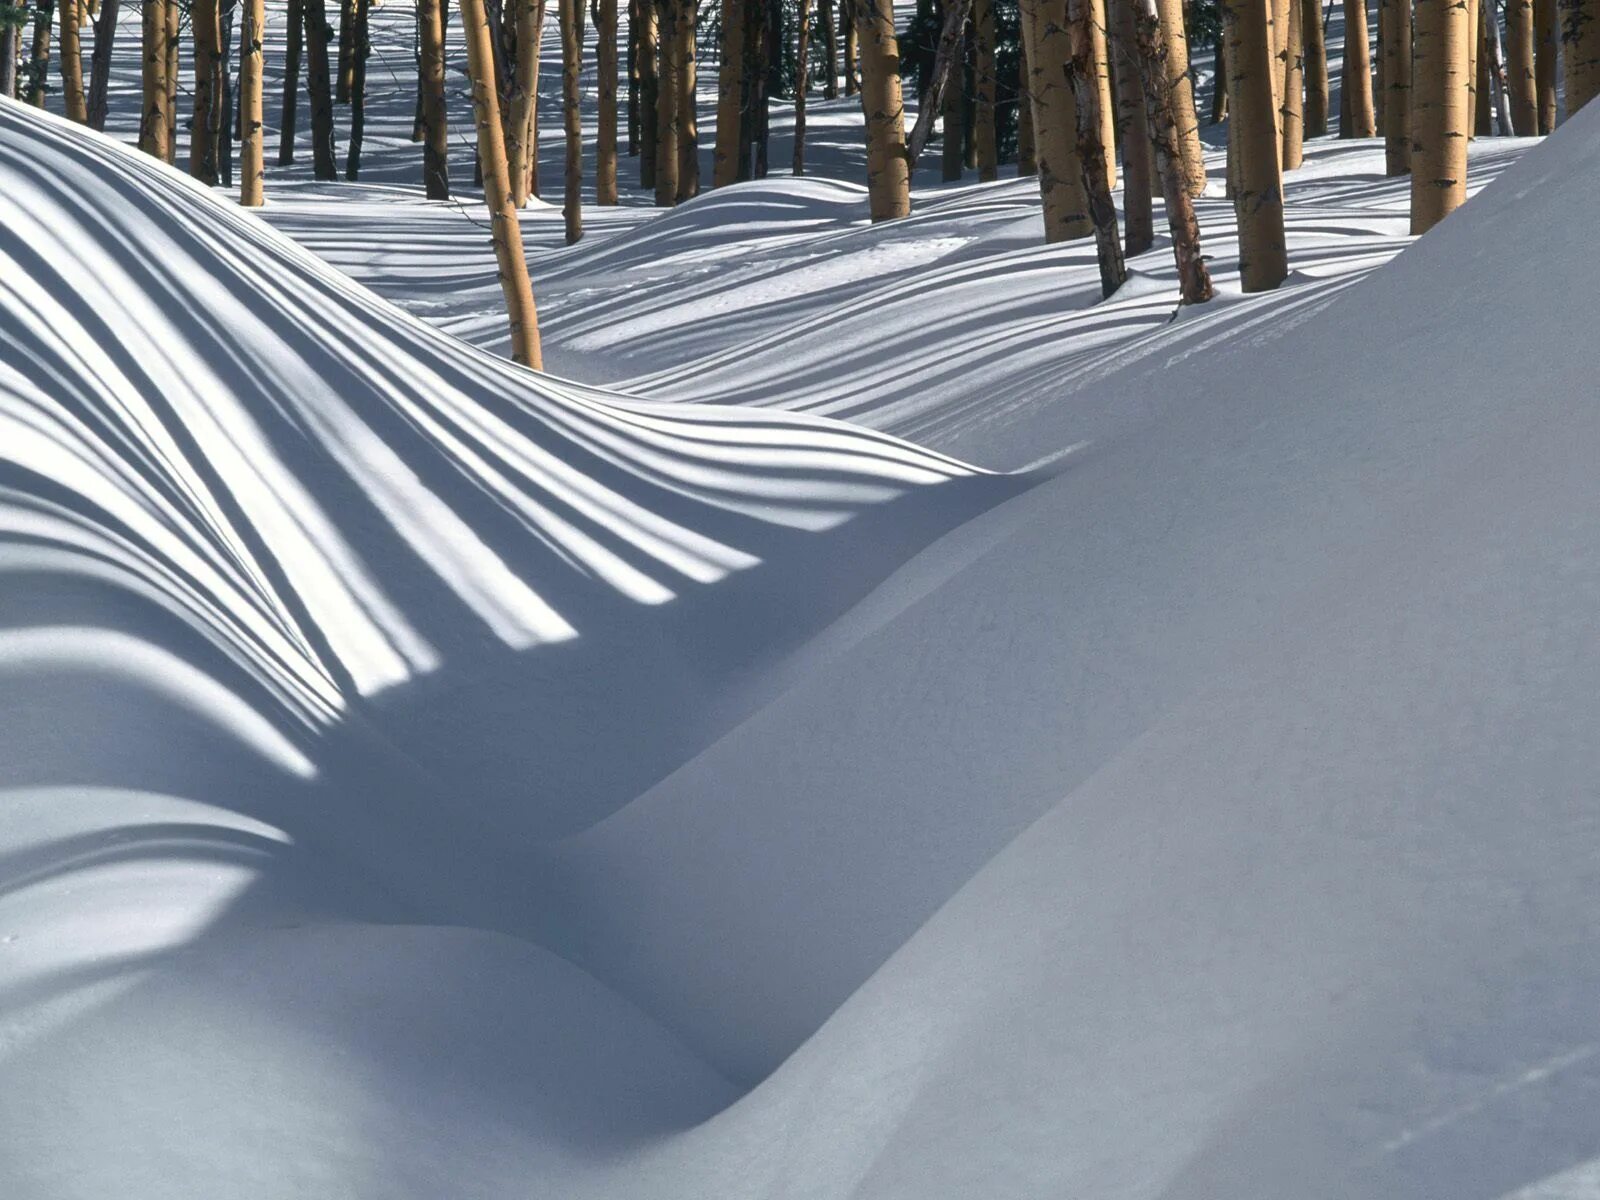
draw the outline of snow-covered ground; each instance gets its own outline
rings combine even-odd
[[[1476,142],[1472,204],[1414,246],[1405,235],[1406,181],[1382,178],[1381,144],[1319,141],[1289,183],[1291,281],[1273,295],[1239,296],[1231,214],[1220,198],[1200,204],[1219,300],[1178,313],[1165,239],[1104,304],[1089,245],[1041,248],[1032,180],[919,187],[912,219],[867,225],[849,102],[813,107],[814,175],[743,184],[658,213],[635,191],[568,249],[554,208],[524,216],[553,379],[509,365],[481,208],[420,200],[405,70],[376,95],[365,182],[320,184],[269,165],[265,221],[109,140],[0,103],[0,1185],[5,1197],[1035,1198],[1579,1198],[1600,1187],[1595,696],[1600,686],[1596,343],[1582,299],[1600,266],[1587,230],[1600,168],[1600,115],[1586,112],[1549,142]],[[559,192],[559,143],[545,131],[546,194]],[[709,168],[709,71],[700,123]]]

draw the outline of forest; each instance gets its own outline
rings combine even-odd
[[[1599,349],[1583,299],[1599,274],[1600,30],[1591,0],[0,0],[0,1196],[7,1200],[1041,1200],[1587,1200],[1600,1194],[1600,873],[1600,471]]]

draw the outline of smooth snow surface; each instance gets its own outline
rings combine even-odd
[[[0,102],[0,250],[7,351],[0,377],[0,1193],[9,1197],[567,1196],[587,1200],[1026,1200],[1047,1196],[1149,1200],[1548,1200],[1593,1195],[1600,1166],[1599,552],[1600,342],[1590,334],[1600,110],[1544,143],[1477,143],[1473,182],[1503,176],[1418,244],[1403,237],[1403,183],[1375,178],[1376,143],[1319,143],[1289,186],[1296,277],[1280,292],[1173,314],[1162,250],[1113,301],[1089,307],[1090,251],[1035,248],[1027,182],[926,190],[911,222],[866,227],[854,183],[770,178],[652,218],[623,209],[570,251],[529,239],[556,357],[588,386],[528,374],[423,322],[496,346],[471,222],[447,205],[413,213],[445,265],[430,292],[423,249],[369,252],[401,192],[351,202],[346,257],[331,243],[335,185],[284,188],[265,216],[375,288],[371,291],[161,166],[54,120]],[[1237,266],[1216,209],[1204,219],[1221,279]],[[1030,476],[993,476],[966,464],[1050,466]],[[782,409],[853,415],[876,432]],[[887,366],[863,357],[880,319]],[[601,382],[684,403],[621,399]]]

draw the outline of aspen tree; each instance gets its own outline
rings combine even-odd
[[[177,0],[167,0],[165,7],[167,66],[165,74],[167,93],[165,110],[167,118],[166,162],[175,165],[177,153],[178,92],[180,68],[180,12]]]
[[[1017,132],[1017,177],[1033,176],[1037,173],[1036,145],[1033,120],[1033,107],[1030,91],[1030,79],[1025,38],[1019,34],[1017,63],[1018,67],[1017,90],[1018,99]],[[1021,22],[1025,26],[1026,18],[1022,17]]]
[[[121,0],[101,0],[94,24],[94,43],[86,107],[88,126],[98,131],[104,131],[107,114],[108,89]],[[13,54],[9,64],[14,70],[15,24],[7,24],[13,35]]]
[[[657,7],[659,15],[658,33],[659,43],[656,94],[655,202],[659,206],[671,206],[677,202],[680,159],[679,141],[679,105],[681,98],[681,63],[679,57],[682,48],[678,30],[684,0],[659,0]]]
[[[1274,289],[1287,276],[1287,267],[1277,125],[1274,118],[1271,73],[1271,38],[1267,0],[1225,0],[1230,120],[1235,210],[1239,229],[1241,285],[1246,293]]]
[[[996,137],[996,38],[994,0],[974,0],[972,17],[974,33],[974,86],[973,137],[979,181],[988,182],[998,179],[998,151]]]
[[[850,96],[858,94],[860,86],[860,39],[855,14],[856,0],[842,0],[841,10],[845,25],[844,56],[845,95]]]
[[[78,0],[59,0],[60,46],[59,50],[60,70],[66,115],[69,120],[82,124],[87,123],[87,109],[83,79],[80,34],[81,11]]]
[[[894,25],[892,0],[854,0],[852,27],[857,33],[861,75],[861,99],[867,127],[869,210],[873,221],[900,218],[910,213],[910,165],[905,137],[899,50]]]
[[[422,78],[424,137],[423,162],[423,179],[426,197],[441,200],[450,198],[448,172],[448,133],[446,99],[445,27],[442,0],[418,0],[419,22],[421,29],[421,57],[420,70]]]
[[[792,165],[792,173],[797,176],[804,175],[807,92],[809,88],[810,0],[798,0],[797,23],[796,78],[794,100],[794,139]]]
[[[1174,113],[1174,91],[1165,82],[1170,76],[1165,59],[1167,48],[1155,0],[1133,0],[1135,7],[1134,36],[1141,68],[1138,73],[1144,87],[1147,119],[1157,175],[1161,182],[1169,229],[1180,285],[1180,298],[1184,304],[1202,303],[1213,298],[1213,288],[1201,249],[1199,228],[1181,157],[1181,139]]]
[[[1508,98],[1508,86],[1504,50],[1500,32],[1499,22],[1490,4],[1492,0],[1485,0],[1484,10],[1487,15],[1488,58],[1492,85],[1490,90],[1493,96],[1496,121],[1501,136],[1510,136],[1513,130]]]
[[[1600,0],[1557,0],[1561,23],[1561,52],[1567,114],[1569,118],[1589,102],[1600,89],[1600,26],[1596,9]]]
[[[1206,186],[1206,170],[1203,151],[1198,132],[1198,121],[1192,83],[1189,74],[1189,58],[1182,0],[1157,0],[1167,85],[1171,95],[1171,105],[1179,140],[1179,149],[1190,196],[1199,196]]]
[[[243,11],[240,66],[241,184],[241,206],[259,207],[264,202],[263,95],[262,77],[265,13],[264,0],[245,0]]]
[[[1329,101],[1329,79],[1320,0],[1300,0],[1305,84],[1304,119],[1304,137],[1326,136],[1328,129]]]
[[[1065,0],[1022,0],[1021,9],[1037,166],[1047,244],[1087,236],[1093,232],[1077,146],[1077,110],[1074,94],[1067,82],[1066,67],[1069,50]]]
[[[500,283],[507,308],[514,361],[542,370],[542,357],[536,310],[528,274],[517,213],[513,200],[494,73],[494,53],[484,0],[461,0],[460,9],[465,36],[480,160]]]
[[[1343,89],[1349,117],[1348,122],[1341,122],[1340,138],[1366,138],[1375,136],[1376,127],[1373,103],[1369,36],[1365,0],[1344,0],[1345,31]]]
[[[340,22],[337,41],[338,47],[335,75],[335,102],[341,105],[350,103],[353,62],[351,53],[355,40],[353,33],[357,0],[340,0]]]
[[[37,0],[29,66],[29,81],[26,99],[29,104],[35,107],[44,107],[46,86],[50,57],[51,36],[55,13],[54,0]]]
[[[745,40],[746,24],[744,8],[746,0],[723,0],[721,11],[721,41],[718,86],[717,130],[713,166],[713,187],[719,187],[734,183],[740,176],[740,146],[744,104],[746,59]]]
[[[525,205],[530,191],[530,160],[536,156],[536,117],[540,33],[545,13],[543,0],[514,0],[515,59],[510,88],[509,118],[506,122],[506,149],[513,200],[518,209]]]
[[[1467,134],[1471,117],[1467,50],[1473,33],[1471,10],[1456,0],[1417,0],[1414,18],[1414,64],[1411,129],[1412,141],[1411,233],[1424,234],[1465,200],[1467,161]]]
[[[596,152],[596,187],[597,203],[602,206],[615,206],[618,202],[618,103],[617,99],[618,79],[618,17],[617,0],[597,0],[597,75],[598,109]]]
[[[640,151],[639,72],[639,56],[638,51],[640,27],[642,23],[639,0],[629,0],[628,23],[628,37],[626,54],[627,102],[627,152],[630,157],[638,155]]]
[[[965,44],[962,36],[964,21],[956,25],[957,38],[954,55],[942,89],[942,111],[943,127],[941,153],[941,180],[947,182],[958,181],[962,178],[965,130],[964,59]]]
[[[697,116],[697,0],[683,0],[676,32],[680,43],[677,56],[679,96],[677,105],[679,162],[676,201],[680,202],[698,194],[700,182]],[[575,0],[581,10],[582,0]]]
[[[1556,120],[1559,29],[1556,0],[1534,0],[1536,94],[1537,98],[1537,133],[1547,135],[1553,131]]]
[[[216,0],[194,0],[191,9],[193,47],[194,101],[191,120],[189,166],[190,174],[209,185],[216,185],[218,178],[217,139],[215,135],[217,110],[221,108],[221,59],[222,49],[219,6]]]
[[[17,69],[20,46],[20,29],[26,17],[26,10],[20,6],[0,13],[0,96],[13,100],[17,93]]]
[[[656,0],[640,0],[641,19],[637,53],[640,102],[640,188],[654,189],[656,181],[659,82],[658,70],[659,17]]]
[[[821,23],[823,38],[823,56],[825,66],[823,92],[824,98],[830,100],[838,97],[838,39],[834,0],[819,0],[819,16]]]
[[[1407,174],[1410,163],[1410,130],[1412,55],[1411,0],[1381,0],[1380,21],[1383,34],[1384,128],[1386,175],[1393,176]]]
[[[1067,0],[1068,74],[1077,110],[1077,152],[1095,238],[1102,294],[1107,299],[1125,282],[1126,274],[1106,163],[1106,146],[1102,138],[1100,77],[1094,50],[1094,17],[1092,0]]]
[[[346,179],[352,181],[358,179],[364,138],[367,64],[370,53],[369,23],[370,19],[370,0],[350,0],[352,41],[349,53],[350,69],[349,98],[352,109],[351,126],[346,158]]]
[[[1214,43],[1214,58],[1215,68],[1213,76],[1210,118],[1210,124],[1218,124],[1227,117],[1228,92],[1226,83],[1228,70],[1226,55],[1226,37],[1224,33],[1219,33]]]
[[[312,127],[313,173],[317,180],[330,180],[337,178],[328,41],[329,29],[324,0],[303,0],[306,36],[307,86],[310,103]]]
[[[166,112],[167,89],[165,75],[167,61],[165,4],[145,0],[142,13],[141,70],[143,105],[140,130],[139,147],[142,151],[164,161],[167,157],[167,139],[168,127]]]
[[[1113,64],[1124,191],[1124,251],[1131,258],[1150,250],[1154,240],[1152,200],[1152,142],[1140,69],[1133,0],[1110,0],[1108,42]]]
[[[1284,86],[1280,110],[1280,139],[1282,167],[1285,171],[1298,168],[1303,160],[1303,143],[1304,125],[1303,90],[1304,68],[1302,14],[1300,0],[1286,0],[1285,67]]]
[[[582,237],[581,187],[582,183],[582,148],[579,79],[581,67],[581,35],[578,25],[578,11],[583,0],[559,0],[558,14],[562,49],[565,156],[563,212],[566,241],[570,246]]]
[[[972,0],[947,0],[941,6],[940,33],[931,70],[924,70],[925,85],[919,101],[919,113],[909,138],[909,151],[912,168],[920,157],[931,130],[936,114],[948,117],[946,107],[951,89],[951,77],[954,73],[958,79],[953,89],[959,94],[961,90],[959,61],[962,57],[962,43]],[[960,117],[957,113],[955,123],[960,124]]]
[[[1535,25],[1533,0],[1506,0],[1506,52],[1507,96],[1513,132],[1518,136],[1535,136],[1538,131],[1538,99],[1535,69]]]
[[[1088,46],[1094,71],[1092,81],[1096,88],[1096,112],[1099,122],[1099,143],[1108,150],[1102,155],[1108,189],[1116,188],[1117,182],[1116,161],[1110,149],[1115,143],[1115,108],[1111,85],[1109,52],[1107,42],[1107,0],[1088,0],[1087,30],[1089,41]]]
[[[1494,88],[1491,76],[1491,56],[1489,52],[1488,31],[1485,19],[1486,6],[1483,0],[1468,0],[1470,40],[1469,69],[1471,136],[1487,136],[1493,133],[1493,120],[1492,113]]]
[[[302,0],[289,0],[287,7],[285,64],[280,113],[278,166],[292,165],[294,159],[294,147],[298,113],[298,100],[304,32],[304,13]]]

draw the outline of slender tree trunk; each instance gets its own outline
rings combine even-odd
[[[680,45],[677,56],[679,96],[677,105],[679,162],[676,201],[681,202],[698,194],[700,181],[697,114],[697,0],[684,0],[676,30]]]
[[[1491,76],[1491,87],[1498,130],[1501,136],[1511,136],[1513,131],[1508,95],[1509,90],[1504,51],[1498,18],[1491,6],[1493,0],[1484,0],[1484,10],[1487,15],[1488,53]]]
[[[1277,126],[1272,110],[1271,39],[1266,7],[1261,0],[1226,0],[1224,7],[1226,26],[1230,119],[1233,159],[1234,205],[1239,227],[1241,284],[1246,293],[1274,289],[1287,276],[1287,268]]]
[[[177,160],[178,125],[178,96],[181,49],[181,32],[180,12],[177,0],[167,0],[165,8],[167,60],[165,79],[167,91],[166,106],[167,123],[166,162],[175,165]]]
[[[194,100],[190,130],[189,173],[210,186],[218,182],[217,140],[214,134],[216,112],[221,106],[221,33],[218,0],[194,0],[191,10],[193,53]]]
[[[80,38],[80,13],[79,0],[59,0],[60,42],[60,71],[67,119],[82,124],[87,123],[87,109],[84,87]]]
[[[1320,0],[1301,0],[1301,26],[1304,37],[1304,67],[1305,75],[1304,136],[1309,137],[1326,136],[1328,129],[1329,99],[1329,79]]]
[[[109,78],[121,0],[101,0],[100,9],[94,25],[95,37],[91,63],[90,87],[87,102],[87,119],[91,128],[101,131],[105,128]],[[8,26],[13,35],[12,53],[6,61],[14,70],[15,58],[15,26]]]
[[[946,99],[952,73],[958,74],[963,31],[973,0],[946,0],[941,18],[941,30],[931,70],[926,75],[927,82],[919,101],[919,113],[909,138],[910,161],[913,169],[924,148],[936,115],[947,116]],[[959,83],[955,89],[958,94],[961,89]]]
[[[283,166],[291,165],[294,160],[296,130],[298,117],[298,100],[304,39],[304,9],[302,0],[289,0],[287,8],[285,70],[281,102],[280,133],[278,165]]]
[[[166,116],[167,89],[165,75],[167,61],[165,4],[146,0],[142,7],[141,67],[143,102],[139,146],[142,151],[164,161],[167,157],[167,140],[168,124]]]
[[[340,0],[340,24],[338,30],[338,45],[335,80],[335,102],[341,105],[349,103],[354,70],[352,51],[355,43],[354,31],[357,0]]]
[[[1161,183],[1180,286],[1181,301],[1186,304],[1204,303],[1213,297],[1213,288],[1201,249],[1199,228],[1181,155],[1181,139],[1174,114],[1173,90],[1162,82],[1169,78],[1169,65],[1165,60],[1167,48],[1155,0],[1133,0],[1136,6],[1134,29],[1142,70],[1138,71],[1144,87],[1147,121],[1154,151],[1156,171]]]
[[[1126,279],[1126,270],[1120,242],[1116,212],[1108,180],[1106,147],[1103,138],[1099,68],[1094,49],[1094,17],[1090,0],[1068,0],[1068,75],[1076,104],[1077,152],[1094,232],[1103,298],[1110,298]]]
[[[1410,164],[1410,127],[1412,58],[1411,0],[1382,0],[1380,10],[1383,50],[1383,73],[1385,95],[1383,124],[1385,140],[1386,173],[1390,176],[1407,174]]]
[[[478,144],[499,277],[510,323],[513,360],[542,370],[542,357],[536,310],[527,268],[516,207],[513,200],[498,99],[491,34],[483,0],[462,0],[460,7],[466,41],[469,73],[471,80]]]
[[[792,173],[797,176],[804,175],[804,149],[805,143],[807,94],[809,90],[810,10],[810,0],[798,0],[797,25],[797,42],[794,127],[794,143]]]
[[[659,27],[656,0],[640,0],[641,28],[638,49],[638,63],[640,83],[640,187],[647,189],[655,188],[658,126],[658,49]]]
[[[1561,21],[1561,40],[1566,109],[1569,119],[1600,91],[1600,23],[1599,0],[1557,0]]]
[[[1559,27],[1556,0],[1534,0],[1535,56],[1538,132],[1542,136],[1553,132],[1556,124]]]
[[[892,0],[854,0],[853,27],[857,32],[862,81],[861,98],[867,125],[869,210],[873,221],[903,217],[910,213],[910,160],[905,140],[899,49],[894,25]]]
[[[51,35],[55,14],[54,0],[37,0],[30,58],[29,76],[26,99],[29,105],[43,108],[50,60]]]
[[[964,124],[965,108],[964,85],[964,41],[961,36],[965,22],[964,18],[957,26],[957,39],[954,51],[954,60],[951,64],[942,89],[942,116],[941,179],[946,182],[959,181],[963,175]],[[965,13],[971,5],[965,3],[960,6]]]
[[[1286,171],[1298,168],[1303,160],[1304,111],[1303,107],[1304,83],[1303,25],[1301,0],[1286,0],[1285,79],[1280,115],[1282,168]]]
[[[15,21],[7,21],[0,25],[0,96],[13,99],[17,96],[17,63],[20,47],[20,27],[25,15],[25,10],[17,12]]]
[[[1076,104],[1072,88],[1068,85],[1066,67],[1069,51],[1065,0],[1022,0],[1021,15],[1032,110],[1038,176],[1043,206],[1045,241],[1051,243],[1087,236],[1093,232],[1078,154]]]
[[[746,81],[747,54],[745,44],[746,23],[745,0],[723,0],[721,11],[721,41],[718,83],[718,114],[713,170],[713,187],[721,187],[735,182],[740,176],[740,150]]]
[[[236,95],[233,87],[232,54],[235,17],[239,0],[221,0],[219,15],[219,31],[220,51],[217,64],[219,102],[212,110],[212,135],[215,146],[219,181],[223,186],[231,189],[234,184],[233,165],[233,150],[237,127]]]
[[[1100,143],[1103,148],[1112,148],[1115,142],[1115,105],[1111,86],[1109,53],[1107,43],[1107,0],[1087,0],[1088,6],[1087,31],[1089,39],[1089,51],[1094,69],[1094,81],[1097,88],[1097,115],[1100,122]],[[1118,182],[1114,155],[1107,149],[1103,156],[1108,190],[1115,188]]]
[[[424,131],[423,164],[423,180],[428,199],[441,200],[450,198],[448,171],[448,120],[446,100],[446,77],[444,13],[442,0],[419,0],[419,22],[421,29],[421,71]]]
[[[682,47],[678,32],[684,0],[659,0],[659,64],[657,82],[657,126],[655,176],[655,204],[665,207],[676,204],[679,183],[680,153],[678,142],[680,126],[679,107],[682,91],[680,76],[682,65],[679,57]]]
[[[835,13],[834,0],[819,0],[819,12],[823,35],[823,47],[825,66],[823,92],[824,98],[830,100],[838,97],[838,40]]]
[[[842,7],[845,23],[844,54],[845,94],[848,96],[857,95],[860,85],[860,39],[856,17],[856,0],[845,0]]]
[[[1376,128],[1372,91],[1369,34],[1364,0],[1344,0],[1345,30],[1343,88],[1349,119],[1341,122],[1340,138],[1366,138],[1375,136]]]
[[[370,0],[351,0],[354,11],[351,25],[353,38],[350,56],[350,102],[352,107],[351,130],[346,161],[346,178],[351,181],[358,180],[364,136],[366,88],[366,66],[370,51],[369,29],[370,25]]]
[[[1473,34],[1471,10],[1452,0],[1417,0],[1414,19],[1414,75],[1413,79],[1411,225],[1412,234],[1424,234],[1465,200],[1467,164],[1467,133],[1471,116],[1468,63],[1468,47]]]
[[[1470,40],[1469,67],[1471,136],[1490,136],[1493,132],[1493,101],[1494,87],[1491,75],[1491,56],[1489,52],[1488,30],[1485,20],[1487,7],[1483,0],[1468,0]]]
[[[324,0],[303,0],[307,59],[307,83],[312,125],[313,173],[317,180],[337,179],[337,163],[334,142],[334,129],[328,45],[329,28]]]
[[[1036,141],[1033,120],[1033,105],[1030,92],[1030,74],[1026,49],[1026,40],[1022,33],[1026,23],[1026,18],[1019,10],[1019,33],[1017,51],[1017,177],[1033,176],[1037,173]]]
[[[1154,241],[1151,172],[1153,143],[1146,108],[1133,0],[1111,0],[1109,12],[1109,45],[1113,63],[1123,167],[1124,205],[1124,243],[1126,256],[1131,258],[1149,251]]]
[[[582,237],[582,138],[579,83],[581,67],[581,34],[578,27],[578,14],[584,0],[560,0],[559,15],[563,72],[562,78],[565,149],[563,213],[567,245],[574,243]]]
[[[625,54],[625,71],[627,83],[627,152],[630,157],[639,154],[639,133],[638,44],[640,17],[638,0],[629,0],[628,35]]]
[[[618,202],[618,19],[617,0],[598,0],[596,25],[598,110],[596,154],[596,183],[597,205],[614,207]]]
[[[753,178],[765,178],[769,170],[771,98],[779,92],[781,85],[781,64],[783,0],[764,0],[753,5],[753,9],[759,16],[759,33],[752,33],[747,39],[754,57],[752,76],[755,86],[751,104],[753,123],[751,149]]]
[[[263,51],[265,16],[264,0],[245,0],[243,11],[240,70],[241,122],[241,206],[259,207],[264,202],[264,175]]]
[[[975,46],[974,69],[974,109],[973,128],[977,170],[980,182],[990,182],[998,179],[996,33],[994,0],[974,0],[973,23]]]
[[[525,206],[530,190],[530,159],[536,156],[534,112],[537,101],[537,88],[539,28],[545,12],[541,0],[513,0],[515,27],[515,64],[513,68],[505,139],[513,201],[518,208]],[[558,17],[564,29],[568,19],[564,14]]]
[[[1180,152],[1190,196],[1199,196],[1207,185],[1203,150],[1198,133],[1198,121],[1192,83],[1189,73],[1189,58],[1182,0],[1156,0],[1165,50],[1164,57],[1168,88],[1172,96],[1172,109],[1178,132]]]
[[[1538,111],[1539,105],[1535,64],[1535,25],[1533,0],[1506,0],[1506,61],[1508,96],[1512,127],[1517,136],[1535,136],[1538,132]]]
[[[1226,118],[1228,97],[1227,80],[1226,37],[1219,33],[1214,46],[1214,57],[1215,69],[1213,81],[1210,123],[1216,125]]]

